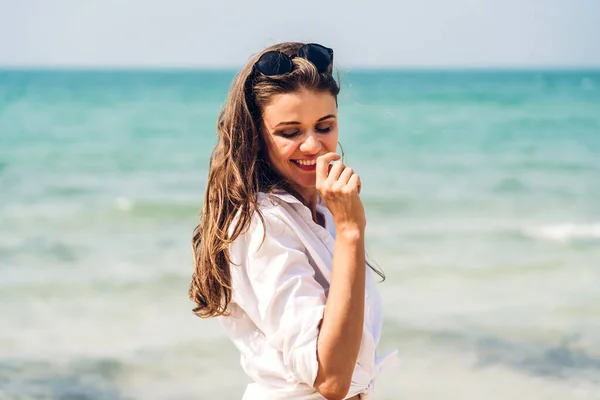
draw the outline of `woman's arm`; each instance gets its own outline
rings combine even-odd
[[[314,386],[326,399],[343,399],[349,390],[362,338],[364,315],[366,261],[364,246],[364,234],[366,222],[363,207],[358,195],[360,182],[357,175],[349,168],[337,162],[327,175],[327,168],[330,162],[334,160],[336,155],[331,153],[319,158],[317,165],[317,187],[336,222],[336,235],[330,288],[317,343],[318,371]]]

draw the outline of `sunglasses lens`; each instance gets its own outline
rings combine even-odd
[[[292,68],[292,62],[290,58],[284,54],[277,51],[270,51],[263,54],[255,64],[256,68],[263,74],[267,76],[273,76],[280,75],[291,72]]]
[[[298,49],[298,56],[304,58],[308,60],[315,65],[319,72],[326,72],[331,63],[333,55],[333,50],[327,48],[321,45],[317,44],[307,44]]]

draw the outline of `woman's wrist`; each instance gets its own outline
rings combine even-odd
[[[336,237],[345,240],[353,242],[364,240],[364,236],[365,228],[360,226],[357,224],[348,223],[346,224],[336,225]]]

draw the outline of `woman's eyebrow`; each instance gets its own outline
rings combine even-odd
[[[336,116],[332,114],[329,114],[319,119],[317,122],[320,122],[327,119],[332,118],[336,118]]]
[[[293,125],[299,125],[302,123],[295,121],[285,121],[277,124],[274,128],[276,128],[280,126]]]
[[[292,125],[301,125],[301,123],[297,121],[283,121],[274,126],[274,128],[277,128],[281,126]],[[332,114],[327,114],[327,115],[318,119],[317,122],[325,121],[327,119],[332,118],[336,118],[336,116]]]
[[[300,125],[301,123],[297,121],[284,121],[279,123],[273,128],[281,127],[280,126],[296,125]],[[336,118],[336,116],[332,114],[329,114],[317,120],[317,124],[318,123],[330,118]]]

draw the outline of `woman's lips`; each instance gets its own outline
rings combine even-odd
[[[315,171],[316,169],[316,163],[311,165],[307,165],[301,164],[296,160],[292,160],[293,164],[303,171]]]
[[[292,160],[292,163],[302,170],[305,171],[315,171],[316,169],[316,164],[312,165],[303,165],[299,163],[295,160]],[[331,170],[333,166],[334,165],[330,164],[328,166],[328,175]]]

